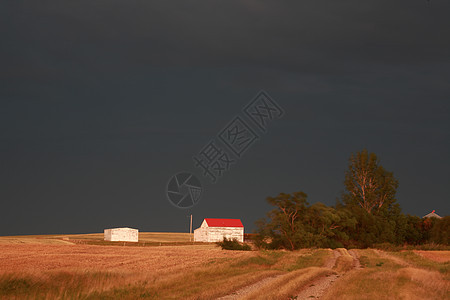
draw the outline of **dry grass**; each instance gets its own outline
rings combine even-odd
[[[439,262],[434,259],[430,259],[425,255],[421,255],[418,253],[411,251],[404,251],[400,252],[395,252],[390,255],[403,261],[405,266],[409,266],[413,267],[422,268],[434,271],[437,271],[445,275],[450,276],[450,261],[448,258],[450,253],[449,252],[438,255],[437,253],[432,253],[430,256],[434,258],[439,257],[440,260],[444,260],[444,262]]]
[[[413,252],[427,259],[440,263],[445,263],[450,262],[450,251],[419,251],[417,250]]]
[[[311,267],[302,269],[291,272],[279,277],[275,280],[264,286],[260,289],[241,298],[246,300],[255,299],[273,299],[275,300],[292,298],[300,290],[309,283],[313,282],[313,281],[319,277],[328,275],[333,273],[330,269],[318,267]]]
[[[404,295],[406,299],[413,299],[414,297],[419,298],[424,299],[428,297],[436,299],[450,299],[450,282],[443,275],[433,271],[426,270],[415,268],[404,268],[399,271],[399,277],[402,278],[409,283],[410,289],[402,289],[402,296]]]
[[[170,284],[170,282],[184,282],[183,276],[193,273],[198,278],[210,276],[212,281],[221,278],[212,276],[219,270],[226,275],[224,268],[238,261],[257,256],[257,252],[223,251],[213,245],[182,246],[170,247],[132,247],[73,245],[12,244],[8,245],[0,245],[0,295],[6,298],[11,298],[12,291],[25,292],[31,299],[40,297],[33,297],[34,293],[48,295],[52,298],[58,298],[65,293],[73,295],[77,298],[81,295],[113,295],[130,293],[131,296],[138,293],[147,295],[148,291],[157,290],[158,284]],[[231,274],[237,276],[251,271],[250,267],[233,268]],[[174,283],[174,287],[181,286]],[[74,285],[72,281],[79,284]]]
[[[422,268],[411,267],[412,263],[406,259],[394,256],[390,254],[373,250],[358,250],[361,262],[366,268],[353,270],[334,284],[333,287],[324,294],[322,299],[426,299],[449,299],[449,280],[442,274],[436,271],[420,269]]]
[[[346,249],[339,249],[341,254],[333,270],[321,267],[333,256],[330,249],[290,251],[224,251],[213,244],[198,244],[182,246],[130,247],[101,245],[66,244],[63,236],[41,236],[36,238],[30,237],[8,237],[9,243],[3,237],[0,246],[0,299],[209,299],[224,296],[266,278],[278,275],[276,279],[269,281],[258,290],[246,295],[247,299],[286,299],[296,294],[304,287],[319,277],[339,271],[341,278],[324,294],[324,299],[449,299],[448,253],[424,253],[404,252],[388,253],[376,250],[356,250],[365,269],[350,270],[354,262]],[[186,238],[186,234],[148,233],[144,238],[149,241],[176,242]],[[76,236],[77,239],[97,240],[98,234]],[[437,263],[437,259],[447,259]]]
[[[294,252],[297,255],[292,255],[289,257],[295,258],[295,261],[291,260],[289,263],[291,264],[286,264],[284,270],[291,271],[302,269],[310,267],[320,267],[324,266],[325,262],[332,257],[332,249],[302,249],[302,250]]]
[[[214,245],[178,246],[146,247],[100,246],[82,245],[54,245],[26,244],[16,245],[0,245],[0,272],[19,272],[41,270],[70,271],[75,270],[79,271],[132,272],[175,272],[206,263],[214,259],[227,259],[232,260],[237,258],[255,256],[255,252],[246,253],[238,251],[232,252],[222,251]]]
[[[76,245],[11,244],[0,246],[0,298],[5,299],[21,298],[36,299],[46,298],[51,299],[71,298],[102,299],[134,299],[138,298],[159,299],[208,299],[225,295],[234,290],[271,276],[281,273],[279,260],[289,261],[297,257],[299,253],[276,251],[224,251],[214,245],[197,245],[165,247],[132,247]]]
[[[105,242],[103,233],[92,233],[90,234],[80,234],[58,235],[33,235],[11,236],[4,236],[0,237],[0,244],[50,244],[54,245],[63,244],[75,244],[73,243],[81,244],[111,245],[122,244],[119,242]],[[127,245],[150,246],[155,246],[168,244],[173,245],[190,243],[193,238],[189,233],[177,233],[155,232],[139,232],[139,243],[127,243]]]
[[[179,243],[190,242],[193,238],[193,233],[190,237],[189,233],[160,232],[139,232],[139,241],[142,242],[181,242]],[[55,235],[54,238],[66,238],[76,240],[103,240],[105,234],[101,233],[95,233],[91,234],[85,234],[63,235]]]
[[[36,239],[38,238],[20,237],[0,237],[0,245],[15,244],[35,244],[56,245],[65,245],[74,244],[70,242],[65,240],[52,238],[44,238]]]

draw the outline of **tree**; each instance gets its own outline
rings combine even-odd
[[[349,167],[345,176],[345,187],[347,192],[344,195],[344,203],[349,206],[354,205],[358,205],[364,209],[367,213],[373,213],[375,208],[377,213],[384,208],[388,208],[396,201],[395,196],[398,185],[398,181],[394,178],[393,173],[386,170],[381,166],[377,157],[374,153],[370,153],[366,149],[351,155],[349,162]]]
[[[405,243],[412,245],[416,245],[421,244],[425,242],[424,237],[423,219],[417,216],[405,215],[402,217],[405,219],[404,226],[404,231],[403,238]]]
[[[281,193],[276,197],[268,197],[267,200],[269,204],[275,206],[275,209],[270,212],[269,216],[271,220],[272,233],[272,238],[276,238],[276,233],[279,233],[280,241],[281,245],[287,243],[289,249],[294,250],[298,241],[298,233],[300,229],[297,222],[302,212],[306,209],[307,201],[307,195],[301,191],[290,194]]]
[[[268,197],[267,200],[275,208],[268,213],[268,218],[261,220],[257,223],[258,229],[258,237],[256,243],[258,247],[279,248],[283,248],[293,250],[301,248],[316,247],[332,247],[330,248],[342,247],[347,242],[349,238],[346,232],[349,228],[354,228],[356,221],[348,212],[343,210],[339,211],[332,207],[319,203],[309,206],[306,194],[300,191],[292,194],[288,194],[282,193],[275,197]]]
[[[344,247],[344,245],[348,245],[349,236],[348,236],[347,232],[355,228],[356,220],[347,210],[339,210],[333,207],[324,204],[319,202],[309,206],[302,220],[304,226],[307,226],[306,231],[313,233],[314,239],[313,246],[319,247],[332,248]]]
[[[447,216],[441,219],[434,219],[434,225],[431,230],[430,235],[431,235],[430,240],[435,243],[447,245],[450,245],[450,216]]]

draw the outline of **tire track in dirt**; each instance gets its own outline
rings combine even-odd
[[[244,287],[236,291],[231,294],[218,298],[217,300],[235,300],[245,296],[249,294],[274,281],[285,274],[283,274],[272,276],[256,282],[250,285]],[[332,268],[335,266],[337,258],[342,254],[337,250],[333,250],[333,256],[327,260],[323,266],[325,268]],[[332,279],[333,281],[340,276],[332,274],[326,277],[319,278],[319,280],[322,279],[328,280]]]
[[[336,263],[338,257],[342,255],[339,250],[333,250],[333,257],[329,258],[325,263],[323,267],[326,268],[330,268],[330,269],[334,267]]]
[[[331,286],[331,284],[339,278],[339,274],[331,274],[326,276],[318,278],[312,282],[297,295],[297,299],[315,299],[320,297],[325,291],[327,289]],[[328,260],[323,267],[332,269],[336,264],[337,259],[343,254],[338,250],[333,250],[333,257]]]
[[[355,251],[353,250],[348,250],[350,251],[346,251],[353,257],[353,268],[360,269],[362,268],[360,261]]]
[[[324,276],[317,279],[312,282],[298,294],[296,299],[300,300],[307,299],[318,299],[332,286],[334,282],[340,278],[344,274],[332,274],[330,275]],[[342,251],[346,252],[352,257],[353,261],[352,269],[361,268],[360,262],[355,252],[351,250],[349,251],[343,249]],[[334,250],[334,259],[329,260],[324,267],[332,269],[331,268],[335,267],[338,257],[342,255],[339,250]]]
[[[277,275],[266,278],[256,282],[250,285],[240,289],[231,294],[217,299],[218,300],[233,300],[238,299],[255,291],[259,289],[265,285],[268,284],[283,275],[284,274],[279,274],[281,275]]]

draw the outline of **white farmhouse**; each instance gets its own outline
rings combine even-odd
[[[138,242],[138,231],[137,229],[129,228],[114,228],[112,229],[105,229],[104,232],[104,240],[107,241],[113,241],[132,242]]]
[[[223,241],[224,238],[231,239],[236,239],[240,242],[244,242],[244,227],[240,219],[220,219],[206,218],[198,229],[194,230],[194,241],[203,242],[214,242]]]
[[[428,218],[433,218],[442,219],[442,217],[435,213],[435,210],[432,211],[432,212],[424,216],[423,219]]]

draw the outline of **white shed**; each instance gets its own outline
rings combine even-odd
[[[224,238],[231,239],[236,239],[240,242],[244,242],[244,227],[240,219],[220,219],[206,218],[198,229],[194,230],[194,241],[203,242],[214,242],[223,241]]]
[[[104,232],[104,240],[107,241],[113,241],[132,242],[138,242],[138,231],[137,229],[129,228],[113,228],[111,229],[105,229]]]

